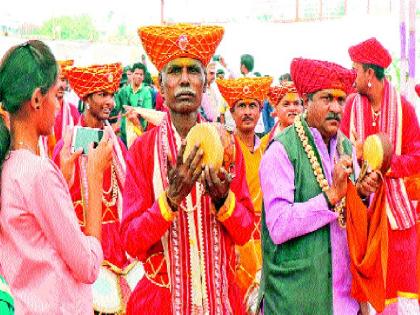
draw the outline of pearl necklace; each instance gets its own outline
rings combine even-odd
[[[323,192],[327,192],[330,188],[326,179],[323,173],[323,171],[319,162],[312,147],[309,143],[309,141],[302,124],[301,119],[301,115],[295,116],[294,124],[296,131],[305,151],[310,163],[317,181],[320,187]],[[335,205],[334,210],[338,215],[338,222],[341,228],[346,228],[346,220],[344,211],[345,209],[345,196]]]

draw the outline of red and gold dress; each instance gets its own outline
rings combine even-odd
[[[382,132],[386,133],[390,139],[394,149],[390,171],[385,177],[388,225],[388,255],[386,289],[386,303],[389,308],[397,307],[399,300],[409,302],[418,298],[418,283],[416,279],[416,267],[417,263],[416,250],[417,245],[416,234],[416,216],[414,207],[407,194],[403,179],[412,175],[420,173],[420,130],[416,114],[413,106],[397,93],[390,83],[385,80],[383,97],[380,114],[374,114],[366,97],[356,94],[349,96],[344,111],[341,128],[345,135],[352,139],[356,133],[363,142],[370,135]]]
[[[167,174],[168,156],[170,164],[174,161],[182,140],[168,118],[157,127],[143,134],[131,147],[127,156],[127,174],[124,195],[123,218],[121,227],[122,237],[128,253],[144,263],[145,275],[131,295],[126,314],[152,314],[157,311],[161,314],[243,314],[244,310],[239,291],[235,281],[235,244],[244,244],[249,240],[253,227],[253,210],[246,182],[244,162],[240,149],[235,144],[233,159],[235,176],[231,184],[229,195],[221,209],[216,213],[214,206],[200,183],[196,183],[191,192],[184,200],[177,212],[172,212],[166,201],[165,190],[168,186]]]
[[[123,181],[120,168],[114,156],[112,164],[104,173],[103,180],[102,207],[102,238],[101,242],[104,258],[98,279],[93,285],[93,307],[96,311],[106,313],[121,313],[125,310],[129,295],[134,287],[127,278],[128,273],[135,267],[137,262],[129,258],[126,253],[120,235],[120,221],[122,209],[122,193]],[[86,176],[87,156],[82,156],[75,161],[75,172],[73,185],[69,188],[78,220],[82,230],[83,230],[86,224],[86,214],[87,180]],[[54,161],[58,166],[60,163],[60,152],[63,146],[62,139],[57,145],[54,151]],[[124,144],[119,140],[122,155],[125,157],[127,151]],[[80,119],[80,125],[85,126],[83,119]]]

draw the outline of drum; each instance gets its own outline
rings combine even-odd
[[[131,264],[122,270],[114,266],[110,266],[107,262],[100,267],[99,274],[97,279],[92,286],[93,294],[93,307],[95,311],[102,313],[120,313],[125,312],[126,302],[128,299],[130,294],[133,290],[144,274],[143,266],[141,262],[136,261]],[[128,290],[121,287],[127,284],[128,286]]]

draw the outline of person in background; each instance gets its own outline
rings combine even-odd
[[[303,104],[298,94],[293,82],[289,81],[285,81],[279,86],[274,86],[270,88],[269,97],[271,106],[274,108],[275,114],[277,118],[277,122],[271,131],[268,136],[270,141],[276,137],[279,133],[292,124],[293,124],[295,117],[303,112]]]
[[[403,179],[410,176],[420,173],[420,129],[417,117],[413,106],[402,96],[397,91],[388,80],[384,78],[384,70],[391,64],[392,58],[386,48],[374,37],[348,48],[349,54],[353,64],[353,68],[357,74],[355,85],[357,92],[349,96],[345,106],[341,129],[354,143],[359,153],[359,161],[361,157],[361,148],[367,136],[374,134],[382,133],[388,138],[392,145],[393,153],[390,170],[384,175],[384,181],[386,194],[388,225],[388,257],[386,275],[386,307],[384,312],[391,314],[419,314],[418,295],[418,284],[416,278],[416,266],[418,262],[416,258],[416,214],[414,206],[408,197]]]
[[[255,132],[255,127],[260,116],[263,102],[266,98],[273,78],[241,78],[239,79],[218,80],[216,81],[223,96],[227,102],[236,125],[236,129],[234,134],[236,142],[238,143],[244,157],[246,172],[246,179],[253,205],[254,211],[254,226],[251,238],[245,245],[236,247],[239,253],[239,262],[236,267],[236,280],[241,290],[247,310],[251,312],[256,310],[262,263],[261,250],[261,239],[260,235],[261,229],[262,194],[258,172],[261,160],[268,143],[267,138],[263,141],[259,139]]]

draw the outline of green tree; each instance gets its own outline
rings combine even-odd
[[[55,39],[74,40],[95,40],[99,38],[99,33],[96,29],[92,22],[91,18],[87,15],[83,15],[81,16],[66,16],[54,17],[46,20],[43,24],[39,29],[37,33],[44,36]]]

